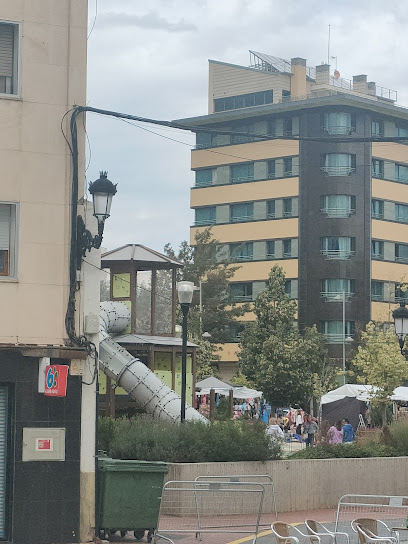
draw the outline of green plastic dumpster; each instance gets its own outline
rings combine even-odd
[[[99,529],[104,533],[114,533],[119,530],[124,537],[125,532],[133,530],[136,539],[142,539],[147,529],[147,539],[149,543],[157,525],[159,513],[164,476],[168,471],[166,464],[162,462],[153,462],[134,460],[122,460],[103,457],[98,457],[99,495],[98,499],[99,515]]]

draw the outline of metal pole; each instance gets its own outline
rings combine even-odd
[[[183,315],[182,330],[182,370],[181,393],[181,412],[180,418],[181,422],[185,422],[186,402],[186,384],[187,350],[187,318],[189,310],[190,304],[182,303],[181,307]]]
[[[346,325],[345,318],[345,312],[346,294],[344,289],[343,292],[343,347],[343,354],[342,352],[343,358],[342,362],[343,378],[343,385],[347,384],[346,383],[346,366],[345,347],[345,337],[346,339],[345,332],[345,323]]]
[[[199,314],[200,330],[200,334],[201,336],[203,332],[202,327],[202,281],[200,277],[199,282]]]

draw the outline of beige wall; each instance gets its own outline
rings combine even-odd
[[[372,271],[371,276],[373,280],[379,280],[395,282],[404,282],[408,281],[408,266],[405,264],[389,262],[377,261],[372,261]]]
[[[278,265],[282,267],[285,273],[286,279],[296,279],[298,276],[298,259],[283,259],[281,260],[273,260],[239,263],[240,268],[235,272],[233,279],[234,282],[243,281],[267,281],[270,272],[274,265]]]
[[[271,159],[279,157],[291,156],[295,156],[299,154],[299,143],[296,141],[292,141],[276,139],[242,144],[232,145],[208,149],[200,149],[192,151],[191,160],[191,169],[208,167],[229,164],[241,163],[249,161]]]
[[[372,238],[377,239],[386,240],[404,243],[407,243],[408,239],[408,225],[399,223],[389,222],[377,220],[372,220]]]
[[[194,481],[197,476],[248,475],[269,475],[273,480],[276,493],[278,512],[291,512],[335,508],[341,496],[348,494],[365,494],[399,496],[406,495],[406,484],[408,477],[408,457],[389,458],[300,460],[292,460],[257,462],[241,462],[170,464],[166,480]],[[270,488],[265,491],[263,513],[273,513]],[[239,515],[242,510],[234,511]],[[235,504],[231,504],[232,510]]]
[[[69,261],[71,164],[67,146],[60,129],[62,116],[75,104],[85,104],[86,92],[86,58],[87,0],[29,0],[23,1],[3,0],[1,8],[3,19],[21,23],[21,96],[17,98],[0,96],[0,158],[2,169],[0,200],[19,203],[17,281],[0,278],[0,297],[2,301],[0,316],[0,343],[63,344],[66,336],[64,324],[68,290],[68,269]],[[83,131],[79,122],[80,170],[79,179],[83,181]],[[68,133],[68,122],[64,122],[64,130]]]
[[[296,196],[299,194],[299,178],[289,178],[284,180],[280,179],[273,179],[256,182],[254,181],[250,183],[250,191],[247,183],[214,186],[203,188],[196,188],[191,190],[191,207],[232,203],[237,202],[263,200]]]
[[[372,155],[373,157],[386,159],[397,162],[406,162],[407,159],[408,149],[406,145],[392,142],[386,142],[382,143],[376,142],[372,142]]]
[[[408,185],[373,178],[372,181],[372,197],[381,199],[390,200],[394,200],[398,202],[408,202]]]
[[[298,218],[285,218],[287,219],[264,221],[257,221],[241,223],[232,223],[220,225],[214,225],[211,230],[213,237],[221,243],[237,242],[241,241],[289,238],[298,236]],[[194,245],[196,231],[201,232],[207,227],[192,227],[190,230],[190,243]],[[265,236],[270,232],[270,237]]]
[[[217,345],[217,348],[220,348],[220,351],[217,351],[217,353],[220,357],[220,362],[229,361],[236,362],[238,361],[239,343],[225,343]]]
[[[290,75],[280,74],[273,74],[255,69],[249,69],[242,67],[228,64],[209,61],[209,96],[208,113],[214,113],[213,103],[213,99],[273,89],[274,93],[273,101],[276,102],[281,98],[283,89],[290,90]]]
[[[392,313],[400,304],[395,304],[384,302],[371,302],[371,320],[381,322],[393,322]]]

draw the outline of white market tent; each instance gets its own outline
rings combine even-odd
[[[264,394],[260,391],[259,391],[245,387],[238,387],[232,386],[214,377],[208,377],[196,383],[196,388],[201,390],[195,394],[200,395],[209,395],[212,388],[216,393],[221,395],[228,396],[231,389],[233,392],[233,397],[236,399],[261,398]]]
[[[375,392],[376,388],[370,385],[352,384],[346,384],[334,390],[333,390],[322,396],[321,401],[321,405],[341,400],[347,397],[356,399],[360,401],[366,402],[370,400],[370,396]],[[390,400],[397,401],[408,402],[408,387],[401,387],[396,388]]]
[[[219,389],[228,390],[233,388],[232,386],[227,383],[222,381],[215,377],[211,376],[210,376],[198,382],[196,382],[196,388],[201,390],[204,389]]]

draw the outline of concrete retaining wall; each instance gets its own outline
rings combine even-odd
[[[220,476],[224,475],[267,474],[273,479],[276,491],[278,511],[283,512],[335,508],[341,496],[348,493],[365,494],[406,495],[408,480],[408,457],[398,457],[395,458],[345,459],[277,461],[259,462],[168,464],[169,470],[166,480],[176,480],[193,481],[197,476],[214,475]],[[263,513],[272,513],[270,493],[266,490]]]

